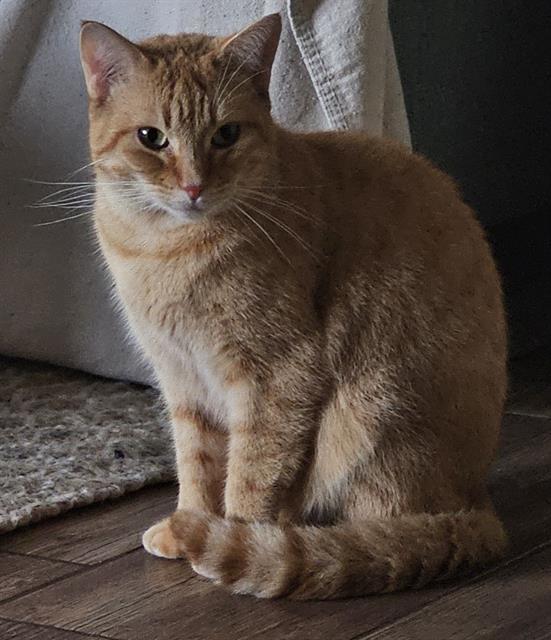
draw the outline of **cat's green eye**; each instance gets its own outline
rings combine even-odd
[[[219,128],[213,136],[211,140],[212,146],[216,148],[226,148],[231,146],[237,142],[240,134],[240,125],[236,123],[228,123]]]
[[[140,142],[147,148],[155,151],[159,151],[167,147],[169,143],[167,136],[159,129],[152,127],[145,127],[138,129],[137,135]]]

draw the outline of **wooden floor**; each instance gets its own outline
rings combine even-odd
[[[499,510],[513,539],[510,554],[503,562],[478,576],[418,591],[345,601],[297,603],[231,596],[194,575],[186,563],[149,557],[140,547],[140,533],[149,525],[172,510],[176,488],[166,485],[143,490],[120,500],[75,511],[61,517],[0,537],[0,639],[53,640],[104,638],[123,640],[242,640],[253,638],[268,640],[361,640],[368,639],[435,640],[473,638],[551,640],[551,353],[543,354],[520,363],[516,369],[499,459],[493,471],[492,490]]]

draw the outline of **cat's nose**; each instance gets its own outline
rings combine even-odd
[[[187,193],[192,201],[196,201],[199,197],[202,191],[202,187],[201,185],[193,184],[189,184],[191,185],[187,185],[183,186],[183,190]]]

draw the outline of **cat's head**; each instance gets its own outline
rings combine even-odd
[[[84,23],[81,32],[81,59],[89,95],[90,139],[92,157],[96,164],[98,179],[127,212],[162,212],[181,224],[196,221],[226,209],[239,198],[240,189],[259,187],[268,176],[270,163],[274,162],[272,145],[275,127],[271,118],[268,91],[271,68],[279,40],[281,26],[279,14],[266,17],[235,35],[226,38],[192,34],[155,37],[136,45],[106,26],[93,22]]]

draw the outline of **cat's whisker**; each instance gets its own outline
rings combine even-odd
[[[213,98],[213,102],[216,106],[218,103],[218,99],[221,87],[225,79],[230,63],[233,58],[231,52],[227,59],[225,64],[223,73],[220,79],[217,84]]]
[[[232,95],[243,85],[255,77],[265,72],[265,70],[261,70],[254,73],[249,76],[240,82],[235,86],[231,88],[231,89],[224,98],[223,102],[220,105],[219,110],[223,111],[225,104],[230,100]]]
[[[67,179],[68,179],[77,174],[91,167],[93,167],[105,160],[102,157],[92,161],[86,164],[72,172],[68,174]]]
[[[116,195],[125,198],[137,196],[142,196],[144,195],[142,190],[138,188],[127,188],[123,189],[115,189],[114,191]]]
[[[251,209],[271,222],[287,233],[299,243],[299,245],[313,257],[319,261],[319,257],[309,244],[308,245],[300,235],[296,231],[280,220],[255,206],[249,202],[246,202],[243,198],[242,202]]]
[[[281,196],[264,191],[247,187],[240,187],[240,191],[271,201],[286,205],[288,208],[294,212],[300,212],[305,215],[307,215],[307,210],[296,203],[290,201],[280,197]],[[314,220],[313,218],[310,219]]]
[[[241,205],[243,202],[234,200],[233,203],[236,208],[251,222],[260,230],[269,241],[284,260],[291,266],[291,262],[289,259],[284,253],[279,246],[272,237],[263,226],[248,213]]]
[[[69,194],[65,194],[65,196],[55,200],[54,199],[40,200],[37,202],[30,205],[31,208],[35,208],[48,207],[71,204],[73,203],[77,204],[88,201],[93,202],[94,200],[94,193],[86,192],[85,193]]]
[[[230,89],[233,80],[239,72],[249,60],[250,56],[246,57],[234,71],[226,83],[222,92],[221,91],[222,96],[221,100],[218,101],[216,105],[218,110],[222,112],[226,103],[228,102],[230,97],[235,91],[238,88],[251,79],[257,75],[266,71],[264,70],[258,71],[252,74],[244,80],[240,82],[237,86]]]
[[[254,201],[264,204],[270,204],[279,208],[285,211],[286,210],[310,223],[315,226],[324,226],[326,222],[319,218],[315,218],[307,213],[305,209],[296,204],[278,197],[272,194],[244,188],[240,188],[240,193],[244,193],[249,198]]]
[[[97,181],[93,180],[87,181],[47,181],[28,178],[24,178],[21,180],[34,184],[53,186],[77,186],[86,185],[93,187],[96,185],[134,185],[134,181],[121,181],[117,180],[109,181]]]
[[[163,209],[162,205],[157,204],[151,201],[151,199],[146,196],[142,194],[138,194],[131,196],[125,196],[121,197],[122,204],[129,206],[135,209],[141,213],[150,212],[155,212]]]
[[[70,210],[84,208],[84,207],[89,208],[95,203],[91,200],[90,202],[86,202],[71,204],[58,204],[42,205],[34,206],[31,208],[40,209],[62,209],[60,210],[66,209]]]
[[[63,197],[67,197],[73,195],[81,194],[91,188],[87,186],[79,186],[77,187],[67,187],[58,190],[50,194],[48,194],[39,199],[37,202],[43,202],[58,196],[65,194]]]
[[[28,178],[24,178],[21,180],[32,184],[49,186],[62,187],[66,186],[69,187],[85,186],[93,187],[96,182],[90,181],[85,181],[78,182],[72,181],[53,181],[39,180]]]
[[[107,185],[124,188],[128,188],[133,186],[134,182],[114,182],[110,183],[100,182],[92,182],[88,183],[67,183],[73,186],[67,186],[43,197],[41,200],[53,197],[58,194],[64,193],[68,193],[72,191],[78,193],[87,189],[94,191],[95,184],[103,185]]]
[[[219,109],[221,104],[223,104],[224,99],[224,95],[226,91],[230,85],[233,79],[239,72],[247,62],[249,58],[246,58],[236,67],[224,85],[220,92],[218,99],[215,106]],[[232,56],[230,53],[230,59]],[[222,103],[219,101],[222,100]]]
[[[28,205],[29,208],[39,209],[44,208],[50,208],[69,209],[87,207],[91,207],[95,204],[96,196],[94,186],[98,183],[93,182],[89,183],[73,183],[41,198],[35,203]],[[134,197],[140,193],[134,182],[126,181],[115,181],[109,184],[120,197]]]
[[[327,183],[325,184],[303,185],[293,185],[269,184],[247,185],[253,188],[265,189],[274,190],[305,190],[323,188],[334,186],[334,184]]]
[[[90,214],[92,212],[89,210],[75,215],[64,217],[56,220],[35,224],[31,226],[35,227],[39,227],[48,226],[76,219]]]

